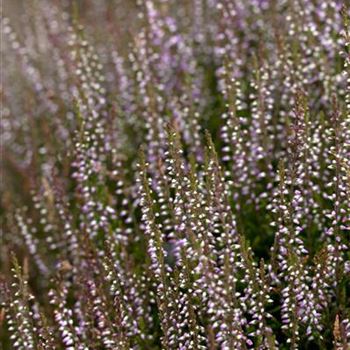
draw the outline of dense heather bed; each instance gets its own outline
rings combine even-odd
[[[0,303],[1,349],[36,350],[160,349],[199,350],[297,349],[350,350],[350,22],[347,1],[319,0],[77,0],[15,0],[5,3],[1,27],[2,34],[1,187]]]

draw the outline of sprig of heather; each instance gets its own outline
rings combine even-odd
[[[278,265],[277,274],[272,276],[274,282],[280,285],[282,301],[281,312],[281,316],[283,324],[282,328],[287,330],[289,334],[287,341],[295,349],[300,338],[299,323],[302,319],[303,315],[307,315],[307,310],[308,306],[304,305],[307,288],[307,271],[304,266],[306,250],[300,235],[301,230],[299,225],[299,221],[292,205],[288,198],[289,192],[286,181],[286,172],[282,162],[279,171],[279,191],[276,208],[277,220],[276,224],[277,232],[275,238],[275,244],[272,251],[273,256],[276,260]]]
[[[74,322],[73,313],[72,309],[68,307],[67,303],[67,299],[69,284],[64,280],[62,275],[58,274],[56,281],[56,287],[49,292],[50,299],[50,303],[54,308],[54,320],[56,324],[60,335],[60,339],[65,349],[69,350],[78,349],[86,349],[79,340],[79,337],[75,328]],[[65,268],[63,264],[63,275]]]
[[[48,325],[47,321],[33,295],[29,289],[28,278],[28,260],[26,260],[23,269],[19,264],[14,255],[12,260],[13,266],[14,281],[9,289],[4,285],[2,298],[4,303],[4,307],[7,313],[6,317],[13,342],[13,346],[17,349],[55,349],[56,340],[52,328]],[[15,290],[11,296],[10,289]]]
[[[44,275],[48,273],[48,268],[46,264],[42,259],[38,251],[38,240],[33,237],[33,233],[36,233],[36,230],[31,226],[31,222],[30,218],[26,223],[23,215],[19,209],[15,215],[15,219],[24,241],[30,254],[31,254],[40,272]]]
[[[247,131],[244,127],[246,120],[240,116],[239,112],[243,109],[242,94],[239,82],[234,77],[232,72],[233,67],[227,63],[222,69],[221,73],[223,76],[223,94],[225,99],[227,111],[222,116],[224,123],[221,133],[224,145],[222,151],[224,155],[222,159],[229,169],[225,171],[226,181],[230,184],[232,183],[231,195],[238,215],[241,209],[242,203],[250,191],[250,186],[251,180],[249,176],[247,161],[248,157],[248,152],[247,147],[244,142],[247,136]]]
[[[140,161],[140,180],[140,187],[141,203],[143,215],[142,219],[145,225],[144,229],[147,236],[148,251],[151,262],[150,268],[151,267],[157,288],[157,303],[159,310],[163,334],[162,341],[164,347],[168,347],[170,344],[170,339],[171,335],[169,330],[171,326],[171,321],[170,317],[171,313],[169,309],[170,302],[169,297],[169,279],[167,266],[165,264],[166,253],[164,247],[164,243],[163,234],[156,220],[154,209],[154,202],[152,198],[152,192],[147,175],[147,164],[144,156],[141,152]]]

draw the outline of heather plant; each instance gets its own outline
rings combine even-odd
[[[101,0],[61,1],[31,0],[6,2],[1,22],[2,43],[1,176],[0,316],[2,349],[78,350],[117,349],[225,349],[229,350],[318,349],[350,350],[350,10],[345,0],[162,0],[114,1]]]

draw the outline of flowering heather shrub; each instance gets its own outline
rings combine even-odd
[[[2,21],[2,116],[1,125],[2,157],[0,322],[2,349],[80,350],[95,349],[234,349],[350,349],[350,12],[345,1],[326,0],[152,0],[132,1],[84,0],[74,4],[67,0],[29,0],[24,2],[8,1]]]

